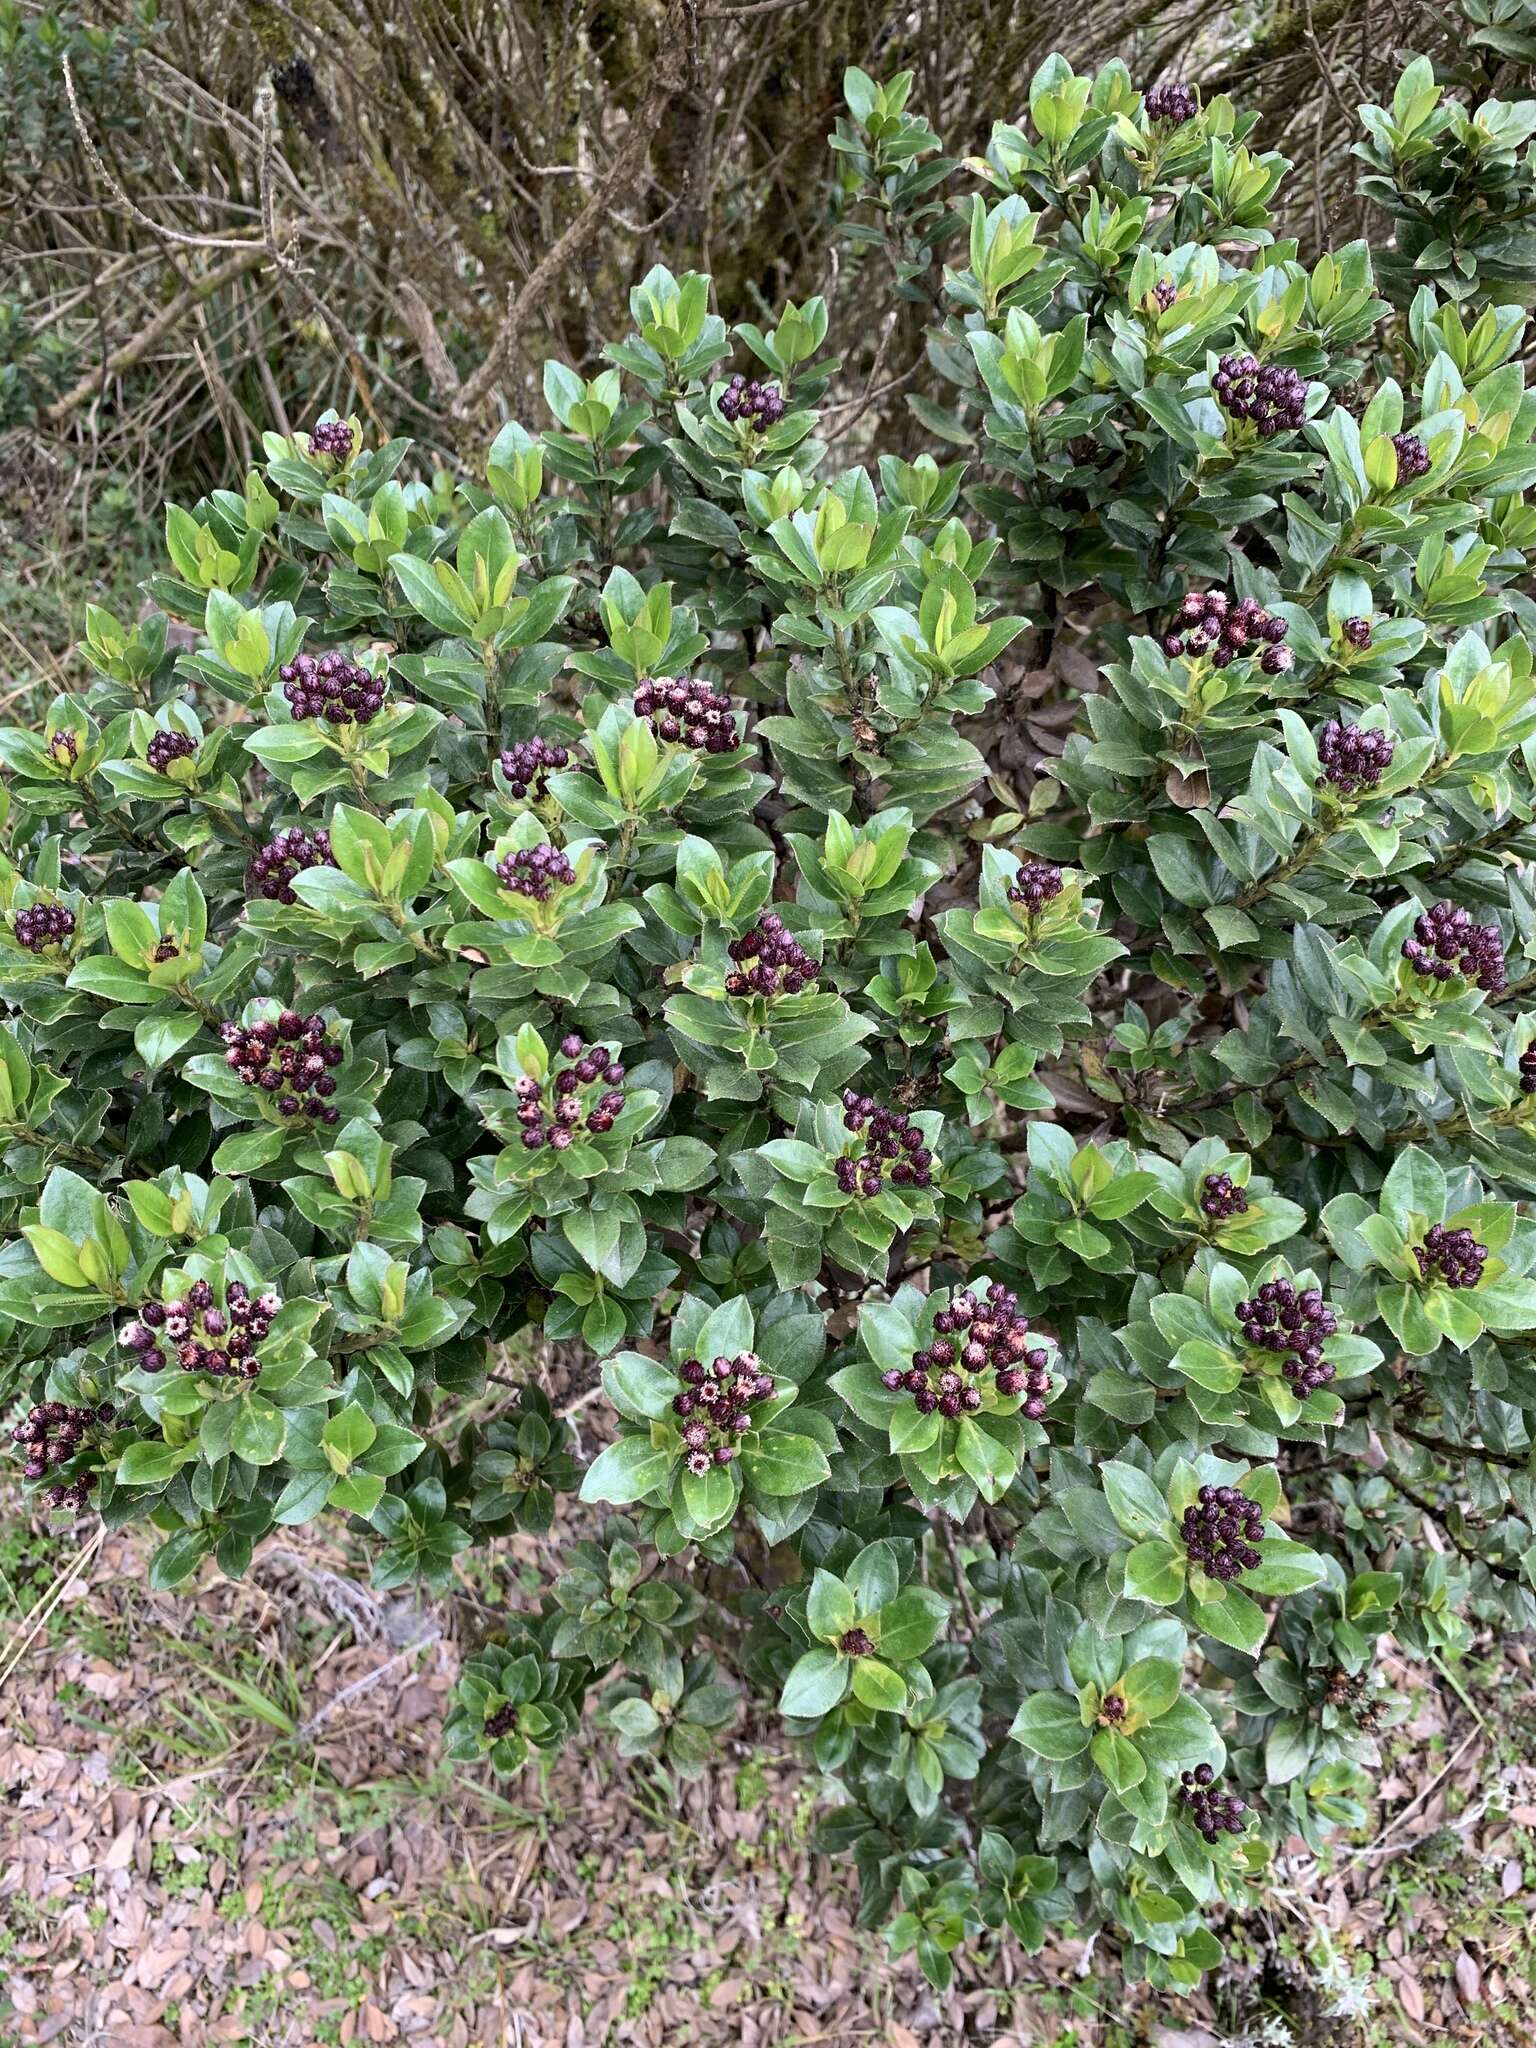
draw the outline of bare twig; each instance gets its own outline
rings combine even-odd
[[[509,292],[505,318],[484,360],[459,388],[450,410],[456,419],[467,420],[477,412],[517,353],[521,332],[547,292],[611,211],[616,198],[634,182],[670,101],[686,80],[691,62],[682,0],[672,0],[661,30],[652,79],[644,99],[631,117],[626,138],[583,208],[515,292]]]

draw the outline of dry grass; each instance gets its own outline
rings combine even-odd
[[[244,1584],[210,1578],[195,1598],[147,1593],[139,1538],[114,1534],[88,1554],[21,1659],[0,1703],[0,1773],[8,1803],[0,1870],[0,1948],[9,1982],[0,2038],[107,2048],[300,2048],[365,2040],[460,2048],[811,2044],[992,2042],[998,2048],[1199,2048],[1290,2039],[1354,2048],[1437,2041],[1516,2045],[1532,2038],[1528,1904],[1536,1883],[1536,1795],[1528,1653],[1515,1644],[1493,1721],[1471,1669],[1456,1681],[1470,1702],[1404,1668],[1417,1700],[1382,1786],[1380,1830],[1316,1863],[1294,1842],[1263,1913],[1230,1935],[1230,1965],[1191,2003],[1121,1992],[1112,1955],[1078,1942],[969,1958],[951,1994],[939,1999],[856,1925],[851,1876],[812,1855],[807,1838],[822,1787],[803,1774],[771,1721],[737,1727],[708,1777],[687,1787],[615,1761],[604,1735],[591,1729],[549,1768],[498,1790],[441,1769],[437,1733],[457,1662],[453,1613],[369,1594],[344,1550],[309,1541],[266,1553]],[[0,1551],[7,1637],[22,1638],[60,1578],[60,1545],[14,1517]],[[468,1597],[482,1605],[517,1600],[522,1578],[548,1566],[528,1539],[513,1540]]]

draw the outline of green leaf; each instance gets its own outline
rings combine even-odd
[[[232,1452],[250,1464],[264,1466],[274,1463],[281,1456],[286,1433],[286,1422],[282,1411],[258,1393],[247,1393],[241,1396],[230,1438]]]
[[[821,1484],[831,1473],[825,1452],[810,1437],[766,1430],[742,1450],[742,1463],[753,1486],[762,1492],[776,1497],[801,1494]]]
[[[1192,1620],[1197,1630],[1250,1655],[1256,1655],[1267,1633],[1267,1620],[1263,1610],[1239,1588],[1228,1585],[1224,1599],[1216,1603],[1191,1603]]]
[[[1059,1693],[1037,1693],[1025,1700],[1018,1709],[1009,1731],[1010,1737],[1034,1753],[1050,1761],[1063,1761],[1078,1755],[1090,1745],[1091,1731],[1083,1722],[1081,1712],[1076,1702]]]
[[[1170,1522],[1167,1502],[1153,1481],[1137,1467],[1120,1461],[1109,1461],[1100,1468],[1100,1480],[1113,1516],[1124,1533],[1138,1541],[1163,1536]]]
[[[134,1042],[139,1055],[151,1070],[161,1066],[193,1038],[201,1028],[201,1019],[193,1012],[149,1016],[139,1021],[134,1032]]]
[[[878,1646],[882,1657],[897,1663],[905,1663],[923,1655],[937,1639],[949,1620],[949,1602],[931,1588],[910,1584],[878,1611]]]
[[[1120,1793],[1138,1785],[1146,1774],[1146,1764],[1132,1742],[1117,1730],[1103,1727],[1093,1735],[1091,1749],[1094,1763],[1113,1791]]]
[[[896,1599],[900,1580],[900,1570],[896,1549],[891,1541],[882,1539],[865,1547],[841,1574],[856,1598],[860,1617],[866,1619],[876,1616]]]
[[[1172,1605],[1183,1593],[1187,1574],[1186,1560],[1172,1543],[1160,1537],[1138,1544],[1125,1559],[1125,1589],[1128,1596],[1162,1606]]]
[[[1146,1656],[1136,1661],[1121,1676],[1115,1688],[1124,1698],[1129,1708],[1147,1720],[1154,1720],[1163,1715],[1181,1694],[1182,1674],[1180,1666],[1170,1660]]]
[[[120,1458],[116,1474],[118,1483],[125,1485],[160,1485],[171,1479],[182,1466],[198,1454],[195,1443],[176,1446],[161,1442],[142,1440],[129,1445]]]
[[[1305,1547],[1283,1539],[1263,1539],[1257,1546],[1261,1560],[1260,1564],[1245,1571],[1242,1584],[1249,1592],[1269,1596],[1282,1596],[1299,1592],[1319,1583],[1325,1575],[1323,1561],[1318,1555]]]
[[[803,1654],[789,1672],[779,1700],[780,1712],[797,1719],[815,1719],[832,1710],[845,1698],[849,1682],[850,1661],[831,1649],[815,1648]]]
[[[878,1658],[865,1656],[852,1661],[852,1688],[855,1698],[874,1711],[903,1712],[907,1704],[908,1687],[898,1672]]]
[[[697,1335],[691,1353],[707,1365],[718,1356],[734,1357],[752,1349],[754,1337],[754,1320],[750,1304],[745,1296],[737,1295],[727,1300],[711,1311]]]
[[[806,1606],[806,1624],[811,1633],[824,1641],[833,1642],[853,1627],[857,1618],[857,1610],[853,1596],[842,1580],[829,1572],[819,1568],[814,1574]]]
[[[1017,1471],[1017,1462],[1011,1451],[985,1428],[968,1417],[962,1417],[958,1422],[956,1438],[956,1458],[963,1471],[971,1478],[988,1501],[997,1501],[1013,1481]]]
[[[350,1471],[352,1464],[373,1445],[377,1432],[375,1424],[358,1403],[352,1402],[327,1420],[321,1434],[321,1443],[328,1462],[335,1473],[344,1476]]]
[[[663,1484],[678,1455],[674,1450],[655,1447],[646,1436],[630,1435],[621,1437],[602,1451],[586,1472],[580,1492],[582,1501],[625,1505],[641,1499]]]

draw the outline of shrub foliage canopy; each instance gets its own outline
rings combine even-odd
[[[837,338],[820,299],[728,327],[702,274],[651,270],[594,376],[549,361],[544,426],[508,422],[462,484],[334,415],[266,443],[264,467],[166,519],[167,566],[139,623],[90,614],[91,688],[7,731],[0,1103],[7,1219],[0,1297],[18,1459],[48,1508],[154,1528],[156,1587],[242,1570],[272,1532],[339,1515],[371,1546],[375,1584],[452,1591],[461,1552],[554,1523],[562,1494],[594,1506],[542,1600],[515,1599],[466,1665],[445,1734],[451,1755],[513,1773],[569,1735],[590,1695],[624,1754],[699,1771],[745,1686],[782,1714],[841,1792],[820,1836],[856,1859],[866,1916],[943,1985],[956,1947],[999,1929],[1036,1948],[1050,1923],[1115,1929],[1131,1970],[1177,1988],[1219,1959],[1212,1909],[1251,1898],[1275,1843],[1363,1823],[1378,1733],[1401,1708],[1375,1669],[1380,1635],[1425,1658],[1463,1645],[1471,1622],[1532,1623],[1536,1059],[1532,628],[1536,406],[1517,360],[1535,106],[1447,101],[1423,59],[1364,121],[1365,190],[1404,224],[1387,258],[1356,242],[1306,263],[1268,224],[1284,166],[1230,102],[1049,59],[982,159],[950,162],[899,78],[850,73],[833,144],[855,183],[858,295],[919,304],[950,403],[913,400],[930,452],[850,462],[865,398],[830,401]],[[596,1454],[538,1384],[539,1336],[600,1366]]]

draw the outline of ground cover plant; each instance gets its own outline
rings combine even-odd
[[[192,506],[170,505],[147,617],[89,616],[90,686],[7,731],[0,1099],[9,1229],[0,1276],[16,1462],[58,1524],[150,1522],[157,1588],[242,1571],[273,1532],[340,1515],[372,1545],[375,1585],[452,1592],[458,1556],[585,1503],[584,1532],[541,1601],[511,1593],[460,1679],[444,1742],[460,1762],[514,1775],[595,1713],[625,1755],[696,1773],[746,1692],[775,1707],[833,1786],[818,1839],[856,1863],[865,1917],[939,1986],[960,1947],[1104,1928],[1132,1974],[1177,1990],[1219,1960],[1222,1913],[1260,1897],[1272,1848],[1365,1824],[1379,1737],[1402,1707],[1376,1671],[1379,1638],[1427,1660],[1532,1619],[1536,1063],[1532,627],[1536,407],[1521,366],[1536,104],[1461,104],[1419,59],[1363,122],[1364,189],[1398,225],[1381,262],[1359,241],[1305,262],[1268,224],[1285,167],[1228,99],[1053,58],[979,158],[948,160],[901,76],[849,75],[835,136],[852,219],[839,319],[884,296],[920,307],[949,402],[912,401],[920,451],[841,462],[835,323],[820,298],[730,323],[702,273],[649,270],[601,363],[544,365],[545,421],[508,423],[460,481],[335,414],[266,438],[263,464]],[[537,1384],[538,1343],[575,1346],[601,1370],[595,1457]]]

